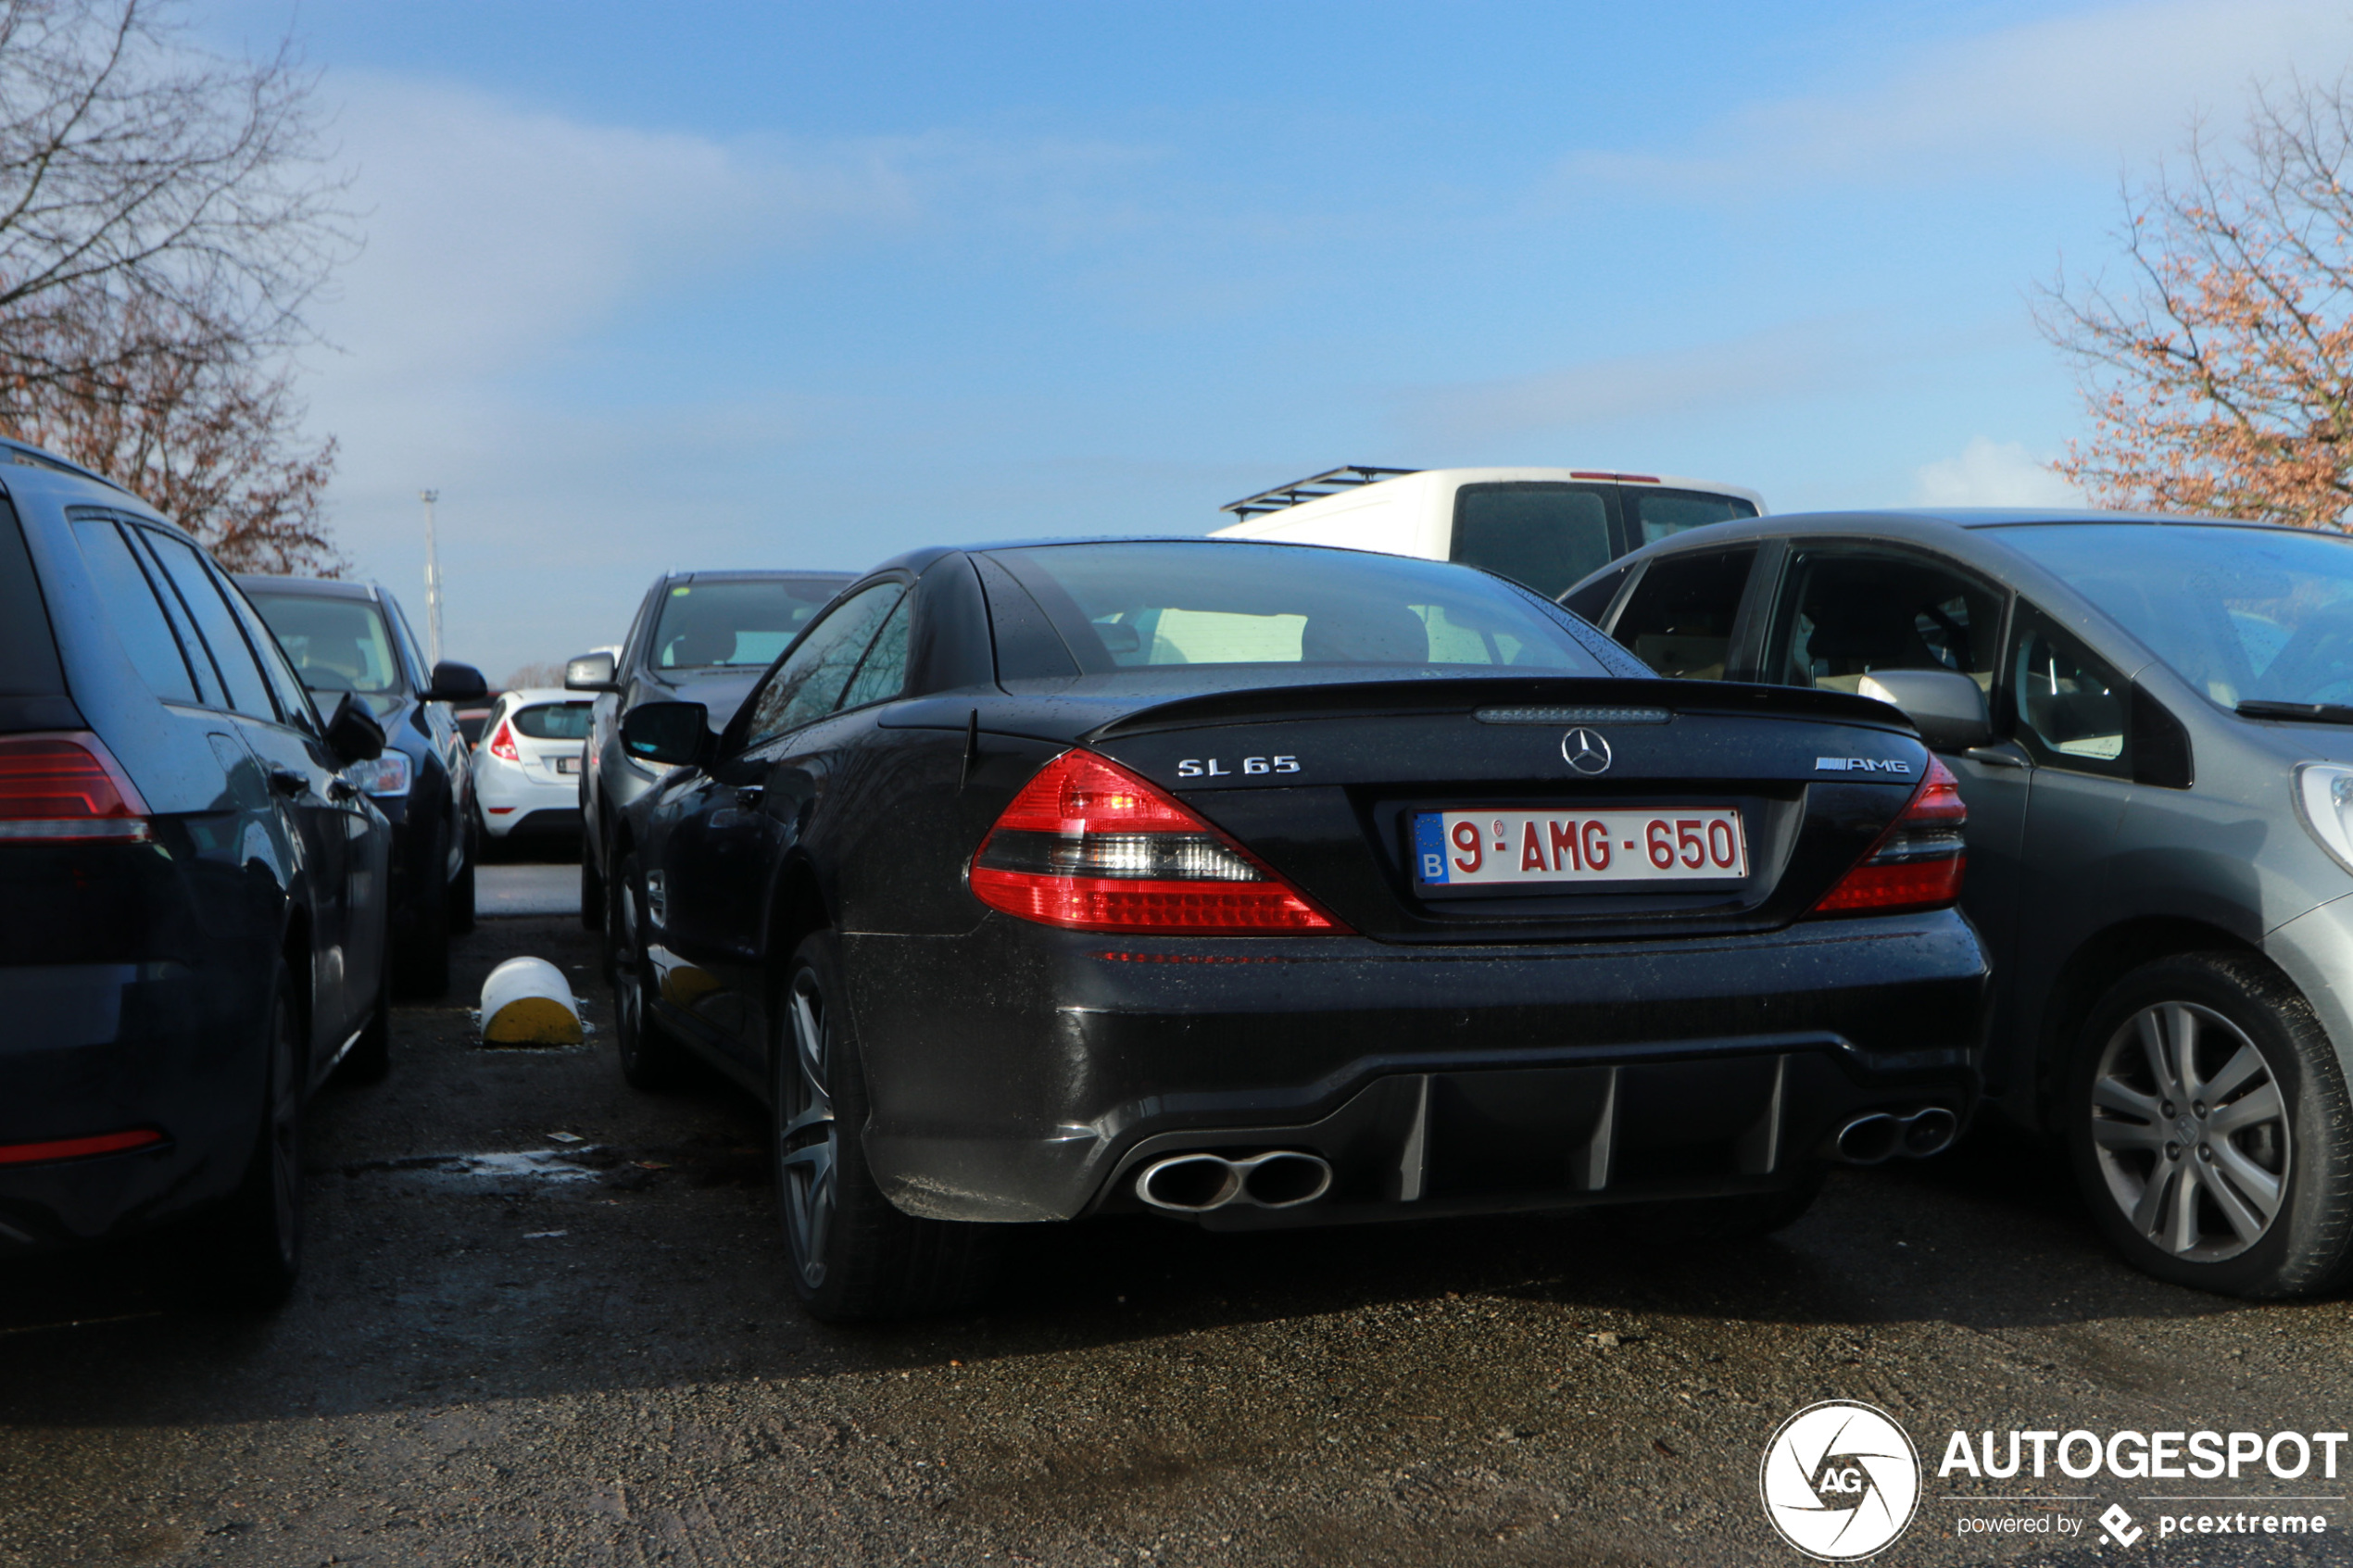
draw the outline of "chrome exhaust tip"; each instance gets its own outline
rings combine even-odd
[[[1200,1213],[1217,1209],[1233,1200],[1242,1191],[1242,1175],[1234,1163],[1215,1154],[1195,1153],[1165,1158],[1148,1166],[1135,1179],[1135,1193],[1146,1205],[1171,1212]]]
[[[1328,1162],[1317,1155],[1283,1149],[1232,1162],[1241,1180],[1241,1199],[1267,1209],[1283,1209],[1310,1203],[1325,1195],[1332,1185],[1333,1173]]]
[[[1957,1118],[1952,1111],[1941,1107],[1929,1107],[1906,1119],[1902,1124],[1903,1152],[1909,1157],[1923,1158],[1942,1152],[1954,1142],[1958,1127]]]
[[[1876,1165],[1896,1154],[1903,1138],[1904,1126],[1894,1116],[1882,1112],[1872,1112],[1855,1118],[1843,1126],[1836,1135],[1835,1146],[1839,1157],[1849,1163],[1861,1166]]]

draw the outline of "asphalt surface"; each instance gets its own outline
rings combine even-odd
[[[1647,1246],[1591,1217],[1221,1239],[1151,1221],[1032,1234],[1015,1280],[985,1313],[948,1323],[847,1331],[806,1320],[786,1284],[755,1106],[715,1083],[650,1098],[621,1084],[589,937],[563,918],[490,919],[461,944],[458,982],[443,1003],[399,1009],[390,1080],[323,1093],[309,1125],[309,1262],[296,1300],[271,1317],[235,1319],[184,1309],[158,1251],[132,1248],[0,1273],[0,1564],[249,1563],[1797,1564],[1765,1523],[1755,1479],[1763,1445],[1786,1416],[1822,1399],[1868,1399],[1902,1422],[1931,1466],[1919,1516],[1881,1562],[2344,1562],[2346,1538],[2102,1542],[2091,1519],[2115,1500],[2149,1524],[2151,1483],[1984,1482],[1979,1492],[2096,1495],[2044,1506],[1949,1501],[1932,1469],[1952,1429],[2347,1429],[2353,1408],[2347,1303],[2253,1307],[2155,1285],[2104,1254],[2055,1165],[2032,1146],[1988,1137],[1930,1164],[1837,1175],[1813,1213],[1777,1238],[1698,1253]],[[524,952],[572,972],[600,1031],[577,1050],[480,1047],[469,1011],[490,965]],[[1963,1516],[2073,1519],[2075,1537],[1957,1536]],[[2195,1490],[2344,1495],[2347,1484],[2306,1480]],[[2334,1531],[2353,1531],[2344,1502],[2322,1501]]]

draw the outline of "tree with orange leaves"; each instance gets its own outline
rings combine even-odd
[[[2127,288],[2060,281],[2044,291],[2036,320],[2045,337],[2076,361],[2094,431],[2054,466],[2101,504],[2262,520],[2316,528],[2345,528],[2353,501],[2353,97],[2345,80],[2329,88],[2296,82],[2283,95],[2259,92],[2236,146],[2220,151],[2194,132],[2183,168],[2125,195]]]

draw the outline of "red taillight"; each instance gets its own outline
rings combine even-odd
[[[1814,908],[1813,913],[1892,913],[1947,907],[1958,898],[1966,862],[1964,834],[1966,812],[1954,774],[1931,755],[1928,773],[1901,815],[1888,828],[1868,856],[1848,872]]]
[[[520,754],[509,721],[503,721],[487,746],[493,756],[510,762],[521,762]]]
[[[75,733],[0,737],[0,843],[43,844],[145,841],[152,836],[145,802],[94,734]]]
[[[1101,756],[1074,748],[1051,761],[1013,798],[982,844],[970,870],[971,889],[986,905],[1021,918],[1080,930],[1210,934],[1339,932],[1346,929],[1155,785]]]
[[[162,1133],[151,1129],[139,1129],[90,1136],[0,1146],[0,1166],[37,1163],[79,1159],[151,1147],[165,1142]]]

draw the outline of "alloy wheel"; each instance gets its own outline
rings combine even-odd
[[[775,1132],[780,1196],[792,1258],[807,1288],[822,1287],[826,1273],[824,1254],[837,1207],[837,1131],[827,1079],[827,1043],[824,998],[814,972],[804,967],[795,972],[786,997],[789,1060],[778,1062]]]
[[[2280,1214],[2291,1173],[2288,1110],[2271,1064],[2246,1033],[2220,1012],[2193,1003],[2168,1001],[2148,1006],[2128,1017],[2107,1043],[2092,1082],[2091,1142],[2108,1192],[2136,1231],[2155,1246],[2185,1261],[2216,1262],[2239,1255],[2260,1240]]]

